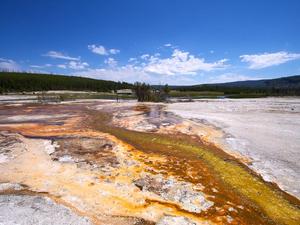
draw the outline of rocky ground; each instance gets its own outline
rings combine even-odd
[[[54,224],[59,224],[64,225],[69,224],[88,225],[92,224],[88,218],[82,217],[77,215],[68,208],[54,202],[50,198],[46,197],[35,196],[25,195],[16,195],[0,195],[0,208],[1,212],[0,223],[8,225],[23,224],[41,224],[45,225]]]
[[[257,172],[263,175],[265,180],[277,183],[283,190],[287,191],[291,194],[300,198],[300,124],[300,98],[261,98],[259,99],[234,99],[212,100],[203,100],[190,103],[180,103],[170,104],[167,110],[183,117],[211,125],[220,130],[224,134],[217,137],[215,137],[213,141],[221,146],[225,149],[234,154],[239,154],[243,157],[248,159],[248,165]]]
[[[265,183],[257,176],[246,169],[233,158],[211,144],[212,139],[223,134],[210,126],[181,118],[165,111],[165,105],[159,104],[116,103],[108,101],[82,101],[60,104],[0,104],[0,224],[153,224],[165,225],[174,224],[188,225],[195,224],[298,224],[300,216],[299,205],[296,199],[290,198],[274,186]],[[242,189],[239,181],[242,176],[248,187]],[[251,185],[261,188],[259,193]],[[266,196],[271,204],[264,204]],[[240,177],[232,180],[231,175]],[[261,195],[261,199],[256,198]]]

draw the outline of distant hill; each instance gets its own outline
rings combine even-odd
[[[131,84],[123,82],[118,82],[102,80],[99,80],[87,78],[72,76],[55,75],[43,74],[21,73],[0,72],[0,93],[9,92],[34,91],[62,90],[87,91],[91,91],[106,92],[119,89],[127,88],[131,88],[133,86]]]
[[[300,95],[300,75],[292,76],[273,79],[254,80],[242,81],[231,82],[225,83],[210,84],[206,84],[187,86],[173,86],[172,89],[183,91],[220,91],[228,94],[243,93],[264,93],[268,95]]]
[[[299,88],[300,86],[300,75],[296,76],[284,77],[273,79],[254,80],[242,81],[230,82],[226,83],[214,84],[215,85],[229,87],[239,87],[258,88]]]

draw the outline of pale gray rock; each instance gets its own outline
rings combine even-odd
[[[157,225],[196,225],[196,223],[192,222],[188,219],[184,217],[169,216],[165,216],[159,220],[156,224]]]
[[[2,163],[6,163],[10,161],[15,158],[23,152],[26,151],[26,148],[21,139],[21,135],[4,131],[1,131],[0,134],[0,164]]]
[[[0,192],[10,190],[19,191],[24,189],[25,188],[21,185],[16,183],[0,183]]]
[[[173,178],[165,178],[160,175],[153,176],[147,175],[139,179],[134,182],[136,186],[140,188],[142,191],[146,191],[154,193],[166,200],[174,202],[184,209],[190,212],[199,213],[202,211],[206,211],[209,208],[215,203],[209,201],[203,193],[199,191],[195,191],[190,183],[179,181]]]
[[[44,197],[37,196],[15,195],[0,195],[0,225],[59,225],[90,225],[92,224],[88,218],[79,216],[69,209],[52,201],[51,199]]]

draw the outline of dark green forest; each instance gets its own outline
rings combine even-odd
[[[37,91],[60,90],[88,91],[105,92],[110,92],[114,90],[131,88],[129,89],[136,89],[134,85],[126,82],[118,82],[103,80],[99,80],[88,78],[72,76],[42,74],[24,73],[0,72],[0,93],[15,92]],[[244,97],[283,96],[300,96],[300,76],[292,76],[288,77],[285,77],[273,79],[243,81],[215,84],[206,84],[187,86],[170,86],[168,89],[182,93],[181,95],[185,96],[184,93],[193,92],[220,92],[229,97],[234,97],[236,96],[241,97],[246,96]],[[156,85],[150,86],[145,84],[145,87],[151,88],[153,91],[162,90],[165,86]]]
[[[172,86],[171,89],[183,92],[190,91],[194,91],[203,92],[207,91],[216,92],[222,92],[226,95],[234,95],[236,94],[248,96],[254,95],[269,96],[300,96],[300,76],[299,76],[281,77],[283,78],[269,79],[258,80],[242,81],[214,84],[205,84],[189,86]]]
[[[87,91],[108,92],[114,90],[127,88],[131,88],[132,84],[127,83],[93,79],[73,76],[54,75],[44,74],[20,73],[4,72],[0,72],[0,93],[12,92],[35,91],[61,90]]]

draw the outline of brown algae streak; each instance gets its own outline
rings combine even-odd
[[[154,168],[160,169],[160,171],[174,175],[178,175],[189,182],[206,184],[204,186],[215,186],[218,190],[218,194],[214,193],[216,199],[212,199],[216,205],[222,207],[227,201],[237,204],[247,204],[246,210],[239,211],[235,217],[240,217],[241,224],[281,224],[296,225],[300,224],[300,217],[299,200],[295,199],[290,200],[287,195],[274,186],[263,181],[262,178],[256,175],[235,160],[225,154],[216,154],[218,152],[186,135],[182,135],[178,134],[171,137],[163,134],[139,132],[111,126],[109,122],[111,118],[107,113],[102,113],[98,112],[92,114],[91,123],[94,128],[113,135],[137,149],[147,153],[159,154],[170,158],[170,161],[165,166],[155,162],[148,162]],[[208,217],[213,220],[217,213],[213,210],[207,210],[209,211],[199,216]],[[181,165],[188,165],[190,169],[194,169],[195,175],[192,180],[186,173],[187,167],[185,168]],[[203,190],[208,194],[213,194],[208,190]]]

